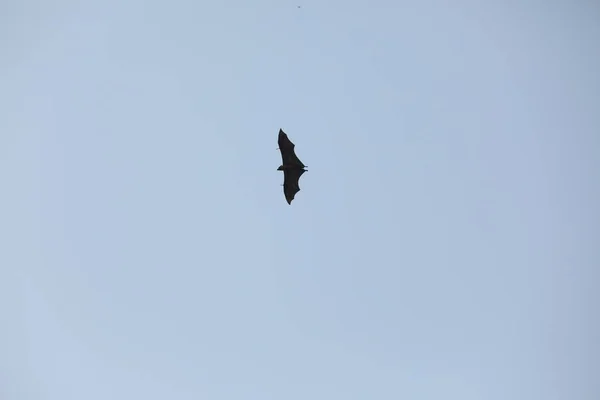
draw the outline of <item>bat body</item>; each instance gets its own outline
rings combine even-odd
[[[305,166],[296,155],[294,150],[295,146],[289,139],[286,133],[280,129],[278,139],[279,148],[282,158],[282,165],[277,169],[284,172],[284,193],[286,200],[290,205],[296,194],[300,191],[299,182],[300,177],[306,172]]]

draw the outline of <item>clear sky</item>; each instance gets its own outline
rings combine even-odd
[[[600,271],[600,6],[593,1],[218,1],[7,1],[0,8],[0,391],[1,400],[241,399],[272,400],[390,399],[589,400],[600,398],[600,319],[598,315]],[[292,206],[284,200],[277,137],[279,128],[286,130],[307,170]]]

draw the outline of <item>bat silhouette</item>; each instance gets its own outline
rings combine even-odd
[[[284,172],[284,193],[286,200],[290,205],[296,194],[300,191],[299,182],[300,177],[306,172],[305,167],[306,167],[295,154],[295,145],[290,140],[285,132],[281,128],[278,137],[278,143],[282,158],[282,165],[277,169]]]

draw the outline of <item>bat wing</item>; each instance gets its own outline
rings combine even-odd
[[[289,139],[287,135],[284,131],[280,129],[278,139],[278,143],[279,147],[282,157],[282,163],[285,165],[295,165],[304,168],[305,166],[295,154],[295,146]]]
[[[290,169],[284,171],[284,193],[286,200],[290,205],[295,196],[300,190],[299,184],[299,180],[302,175],[307,170],[301,169]]]

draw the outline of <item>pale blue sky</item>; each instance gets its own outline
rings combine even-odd
[[[2,59],[0,66],[0,319],[0,398],[10,400],[232,399],[281,400],[381,399],[584,400],[600,398],[598,290],[600,258],[600,7],[592,1],[222,1],[6,1],[0,7]],[[284,200],[276,135],[280,127],[286,131],[309,170],[291,207]]]

